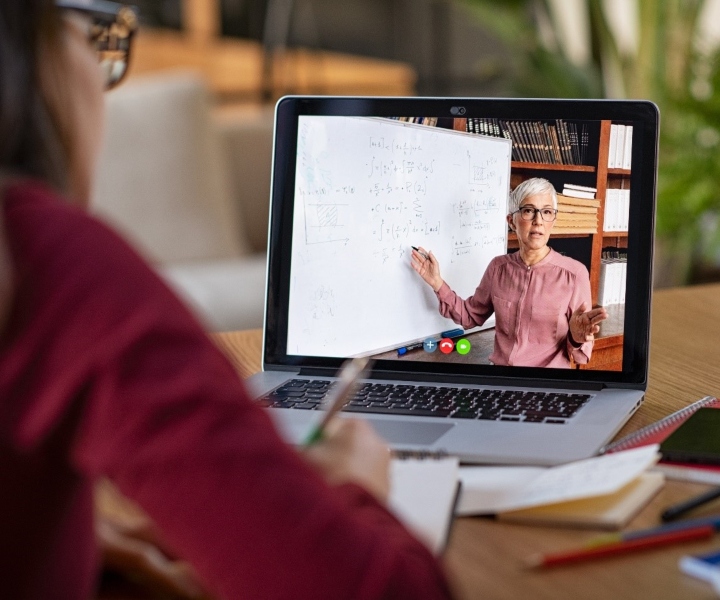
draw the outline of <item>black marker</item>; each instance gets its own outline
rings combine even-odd
[[[670,521],[675,519],[700,506],[720,497],[720,487],[716,487],[706,492],[681,503],[671,506],[662,513],[661,518],[664,521]]]
[[[426,259],[430,258],[428,256],[428,255],[422,252],[417,248],[419,247],[411,246],[412,249],[418,252],[422,256]]]

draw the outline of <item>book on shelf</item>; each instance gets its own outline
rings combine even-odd
[[[607,188],[606,193],[603,226],[603,231],[608,232],[627,231],[629,223],[630,193],[630,189]]]
[[[601,449],[600,453],[609,453],[656,444],[663,441],[697,410],[702,407],[720,409],[720,400],[713,396],[706,396],[659,420],[613,442]],[[661,460],[651,470],[661,473],[669,479],[718,485],[720,484],[720,466],[714,465],[702,465],[694,463],[671,463]]]
[[[577,208],[570,205],[564,205],[558,204],[558,211],[556,223],[566,223],[568,224],[581,222],[592,225],[597,226],[597,209],[592,212],[576,212],[568,209]],[[586,208],[584,207],[576,207],[579,208]]]
[[[569,213],[585,214],[597,216],[598,211],[598,207],[594,206],[582,206],[573,204],[569,204],[562,202],[559,198],[558,205],[558,210]]]
[[[630,170],[631,166],[632,152],[632,139],[633,129],[632,125],[615,124],[611,124],[608,154],[608,168],[626,169]]]
[[[540,467],[497,466],[461,467],[462,492],[457,511],[459,515],[494,515],[501,520],[536,524],[615,529],[623,526],[658,492],[664,481],[662,474],[646,472],[658,461],[657,445],[578,461],[550,468]],[[611,457],[616,459],[611,461],[602,460]]]
[[[620,167],[627,170],[631,170],[632,156],[632,139],[633,125],[628,125],[626,126],[622,161]]]
[[[579,197],[567,194],[565,188],[562,194],[557,194],[558,202],[560,204],[578,206],[593,207],[598,208],[600,205],[600,200],[593,197]]]
[[[503,120],[491,118],[467,118],[466,123],[466,132],[475,134],[509,138],[512,143],[512,160],[520,162],[567,165],[583,165],[589,143],[589,132],[584,124],[578,132],[578,125],[560,120],[554,122],[521,120]]]
[[[600,273],[598,292],[598,303],[602,306],[618,304],[624,304],[625,300],[626,279],[627,273],[627,253],[616,251],[604,251],[601,258]]]
[[[565,183],[564,186],[565,189],[577,190],[579,191],[590,192],[594,194],[597,192],[597,188],[593,187],[569,183]]]
[[[597,234],[597,226],[589,226],[591,225],[583,226],[555,225],[552,230],[551,235],[558,235],[562,234],[567,235],[578,235]]]
[[[621,168],[623,159],[623,153],[625,141],[625,134],[626,126],[622,124],[614,125],[617,129],[617,133],[616,150],[614,161],[615,168]]]
[[[578,186],[573,186],[570,184],[565,184],[563,187],[562,194],[566,196],[585,199],[595,199],[596,194],[597,190],[595,188],[591,188]]]

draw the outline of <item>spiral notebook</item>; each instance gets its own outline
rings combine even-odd
[[[712,396],[707,396],[662,419],[609,444],[600,450],[601,454],[610,453],[662,442],[694,413],[701,408],[720,408],[720,399]],[[667,478],[678,480],[712,484],[720,484],[720,466],[672,462],[670,463],[661,460],[652,470],[662,472]]]
[[[403,523],[437,555],[442,553],[447,543],[459,495],[459,463],[457,458],[434,452],[415,452],[408,451],[396,453],[390,464],[390,495],[388,503],[390,508]]]

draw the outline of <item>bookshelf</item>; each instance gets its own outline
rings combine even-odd
[[[512,160],[511,165],[511,184],[513,188],[526,179],[537,176],[547,178],[559,192],[565,183],[576,183],[596,188],[595,198],[600,201],[597,213],[598,226],[596,232],[583,234],[565,233],[551,235],[552,245],[588,265],[593,305],[597,304],[600,296],[602,256],[604,249],[627,249],[627,231],[604,231],[606,201],[608,189],[628,187],[631,173],[630,169],[609,167],[610,140],[612,123],[608,119],[592,123],[588,138],[588,152],[583,164],[561,164],[546,162],[532,162]],[[611,317],[604,324],[596,339],[592,359],[588,365],[579,365],[578,368],[611,370],[621,370],[622,364],[624,305],[613,306]],[[467,118],[455,118],[452,125],[455,130],[468,131]],[[517,248],[517,237],[511,232],[508,241],[508,249]]]

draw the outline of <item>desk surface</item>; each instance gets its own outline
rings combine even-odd
[[[700,598],[716,598],[709,585],[680,573],[677,564],[679,557],[687,553],[698,553],[720,548],[720,538],[697,542],[547,571],[528,571],[522,567],[522,560],[532,553],[557,551],[575,546],[596,535],[598,531],[512,525],[481,518],[460,518],[454,525],[446,558],[447,569],[458,597],[464,599],[478,598],[503,599],[531,598],[541,600],[642,597],[655,599]],[[661,418],[703,396],[720,394],[720,284],[658,291],[654,295],[651,337],[650,382],[644,403],[619,434],[623,435]],[[215,336],[242,376],[247,377],[261,368],[261,331],[223,333]],[[658,524],[661,508],[705,490],[708,486],[668,481],[662,491],[629,525],[629,530]],[[713,503],[705,510],[697,510],[698,516],[718,511],[718,503]]]

